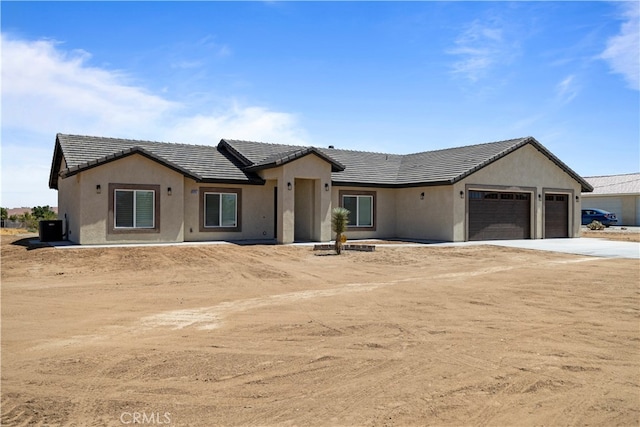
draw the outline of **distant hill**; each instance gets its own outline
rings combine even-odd
[[[17,215],[21,215],[25,213],[31,213],[31,207],[22,207],[18,208],[13,208],[7,209],[7,212],[8,216]],[[56,207],[50,207],[54,212],[58,213],[58,208]]]

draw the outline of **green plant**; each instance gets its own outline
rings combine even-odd
[[[39,220],[52,220],[57,218],[57,214],[47,205],[43,206],[37,206],[31,209],[33,217]]]
[[[33,232],[37,231],[38,227],[38,221],[31,213],[27,212],[23,213],[25,214],[18,215],[18,221],[23,224],[21,225],[28,230],[28,231]]]
[[[21,222],[26,229],[32,232],[38,231],[39,226],[39,221],[44,220],[52,220],[57,218],[57,215],[47,204],[46,206],[37,206],[31,209],[31,212],[26,212],[23,214],[17,216],[17,221]]]
[[[349,218],[350,211],[341,207],[337,207],[332,210],[332,216],[331,220],[332,226],[332,230],[336,233],[335,242],[335,248],[336,254],[341,255],[342,246],[346,240],[346,235],[344,234],[346,230]]]

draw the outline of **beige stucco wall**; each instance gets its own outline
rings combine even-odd
[[[340,206],[340,191],[376,192],[375,230],[347,230],[348,239],[385,238],[403,238],[465,241],[467,233],[467,192],[471,189],[484,189],[531,192],[532,196],[532,238],[543,238],[544,193],[564,193],[570,195],[570,236],[578,236],[580,228],[580,203],[575,203],[575,196],[580,194],[580,185],[535,148],[527,145],[453,185],[396,189],[331,186],[331,165],[313,153],[279,167],[264,170],[259,172],[266,185],[238,185],[198,183],[141,155],[133,155],[90,169],[71,177],[59,180],[59,219],[66,217],[69,227],[69,239],[80,244],[232,240],[267,239],[277,238],[279,243],[289,243],[298,240],[328,241],[333,238],[331,227],[331,206]],[[160,233],[108,234],[109,183],[160,186]],[[200,191],[202,187],[241,189],[241,228],[237,231],[200,231]],[[625,204],[627,214],[637,218],[640,197]],[[274,187],[278,187],[277,200],[274,207]],[[167,187],[172,187],[172,196],[167,194]],[[98,183],[103,191],[96,193]]]
[[[66,197],[75,198],[80,207],[69,219],[72,238],[76,232],[73,227],[77,224],[81,224],[74,241],[81,244],[97,244],[121,242],[128,243],[161,242],[178,242],[183,241],[182,217],[183,213],[183,176],[143,156],[135,154],[82,172],[76,175],[61,180],[61,193]],[[160,216],[160,229],[158,233],[140,233],[112,234],[108,233],[109,187],[110,183],[144,185],[160,185],[160,190],[156,197],[160,197]],[[102,187],[99,195],[96,190],[96,184]],[[168,187],[172,187],[172,196],[167,194]],[[65,200],[66,205],[72,206],[74,204]],[[77,181],[76,186],[70,183]]]
[[[278,220],[277,229],[277,239],[279,243],[290,243],[296,240],[296,203],[312,203],[313,207],[298,208],[297,213],[305,216],[305,225],[312,227],[311,234],[314,241],[329,241],[331,237],[331,165],[327,162],[314,154],[310,154],[279,167],[264,170],[260,172],[261,177],[278,188],[277,213]],[[296,180],[308,191],[312,192],[313,196],[300,194],[302,190],[296,190]],[[308,218],[310,208],[313,212],[312,218]],[[329,191],[325,191],[325,184],[329,184]],[[296,202],[296,194],[303,197]],[[291,190],[288,189],[288,183],[291,183]],[[274,205],[270,201],[269,206]],[[273,194],[272,190],[269,194]]]
[[[435,186],[433,187],[419,187],[396,190],[397,216],[397,237],[408,239],[417,239],[453,241],[453,222],[452,207],[453,191],[452,186]],[[420,197],[424,192],[424,198]]]
[[[532,195],[533,206],[532,211],[532,238],[543,238],[544,228],[543,217],[545,193],[565,193],[570,196],[569,205],[569,217],[570,237],[578,237],[580,233],[580,203],[575,201],[575,196],[580,194],[581,188],[580,184],[540,152],[530,145],[526,145],[519,149],[483,168],[466,178],[453,185],[453,241],[464,241],[466,237],[467,189],[495,189],[507,191],[530,191]],[[461,191],[465,192],[465,198],[455,197]]]
[[[184,178],[184,241],[244,240],[261,239],[272,239],[274,235],[273,182],[265,185],[242,185],[207,183],[200,183],[188,178]],[[238,189],[242,190],[241,203],[240,231],[200,231],[200,189],[208,187],[220,188],[233,190]]]
[[[356,194],[359,192],[375,192],[376,196],[374,216],[374,221],[376,226],[376,230],[360,230],[353,228],[347,230],[346,235],[348,239],[392,238],[397,237],[396,222],[396,218],[398,213],[396,207],[396,200],[397,190],[384,188],[340,186],[335,186],[332,192],[332,207],[340,206],[340,192],[347,192],[352,191]]]
[[[606,210],[615,213],[618,219],[618,225],[636,226],[640,225],[640,196],[636,195],[612,195],[608,196],[598,195],[592,195],[586,193],[582,195],[582,208],[597,208]]]
[[[64,228],[64,232],[67,233],[67,239],[75,243],[79,243],[81,222],[80,207],[81,196],[80,189],[80,175],[76,175],[65,179],[59,178],[58,183],[58,218],[63,220]],[[63,158],[60,170],[66,169],[66,163]]]

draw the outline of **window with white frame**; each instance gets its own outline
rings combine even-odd
[[[116,189],[113,191],[114,197],[114,229],[151,229],[155,228],[155,199],[156,195],[154,190],[130,189]]]
[[[370,228],[374,226],[374,194],[342,194],[342,207],[350,211],[348,226],[351,227],[363,227]]]
[[[234,228],[238,226],[238,193],[208,192],[204,192],[204,228]]]

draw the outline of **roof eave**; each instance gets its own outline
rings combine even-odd
[[[60,134],[56,134],[56,139],[50,172],[49,183],[49,188],[52,189],[58,190],[58,179],[60,171],[60,167],[62,160],[64,157],[60,143],[59,138]]]
[[[542,153],[546,156],[566,173],[568,174],[581,185],[581,192],[592,192],[593,188],[587,181],[574,171],[567,165],[563,162],[547,149],[533,137],[529,137],[526,142],[531,144]]]
[[[251,166],[253,163],[240,152],[236,149],[225,139],[221,139],[217,148],[226,150],[232,156],[245,167]]]
[[[246,180],[238,179],[232,179],[210,178],[205,178],[197,182],[205,184],[219,184],[242,185],[264,185],[267,181],[261,178],[257,177],[255,178],[247,178]]]
[[[338,187],[346,187],[350,186],[355,187],[387,188],[394,189],[406,188],[427,187],[450,185],[454,183],[450,180],[424,181],[420,181],[405,183],[374,182],[346,181],[332,180],[332,185]]]
[[[622,192],[614,193],[602,193],[592,192],[589,194],[584,194],[584,196],[589,197],[614,197],[637,196],[635,197],[640,196],[640,192],[632,192],[626,193]]]
[[[262,170],[274,168],[282,166],[311,154],[313,154],[330,164],[332,168],[332,172],[340,172],[345,170],[345,166],[319,151],[314,147],[306,147],[295,153],[277,159],[269,163],[257,164],[243,168],[243,171],[254,172]]]
[[[72,176],[84,171],[136,154],[141,155],[187,177],[194,179],[196,181],[202,181],[202,177],[196,174],[178,166],[173,163],[138,146],[134,146],[108,155],[101,158],[92,160],[83,164],[71,167],[60,172],[60,176],[64,178]]]
[[[589,192],[593,191],[593,187],[584,179],[554,155],[534,138],[532,137],[527,137],[518,143],[492,157],[457,176],[451,180],[451,183],[456,183],[476,172],[524,146],[530,144],[544,155],[580,184],[582,192]]]

